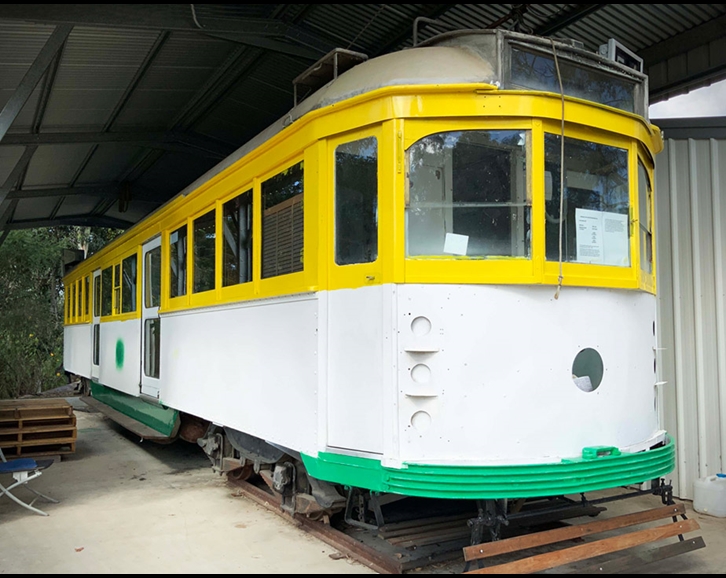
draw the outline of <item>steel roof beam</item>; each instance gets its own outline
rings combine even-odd
[[[222,159],[232,153],[234,149],[211,139],[174,132],[161,133],[108,132],[92,133],[74,132],[72,133],[14,134],[9,134],[0,142],[0,146],[4,146],[78,144],[103,144],[108,143],[125,144],[147,148],[155,148],[191,154],[200,154],[211,158]]]
[[[576,8],[559,17],[555,18],[541,26],[535,29],[534,34],[541,36],[550,36],[583,19],[587,16],[608,6],[608,4],[595,4],[591,5],[587,4],[575,4]]]
[[[65,187],[41,189],[19,190],[13,190],[9,192],[7,199],[31,199],[64,196],[76,196],[80,195],[93,196],[111,196],[118,195],[121,187],[117,182],[113,184],[94,186]]]
[[[204,32],[207,36],[255,47],[270,51],[301,58],[308,60],[317,61],[323,54],[318,50],[268,37],[237,33],[227,32]]]
[[[64,44],[73,27],[69,25],[59,25],[52,33],[28,70],[13,94],[0,113],[0,142],[2,140],[24,106],[43,75],[54,60],[57,54]]]
[[[77,215],[75,216],[69,216],[57,217],[53,219],[35,219],[10,222],[5,226],[7,230],[12,230],[60,226],[94,226],[123,229],[126,229],[134,225],[134,223],[117,218],[100,215]]]
[[[127,86],[123,94],[110,114],[102,130],[103,133],[109,131],[140,82],[150,67],[155,58],[170,36],[170,32],[161,32],[158,36],[131,80]],[[73,187],[81,176],[95,154],[99,145],[97,142],[88,152],[85,157],[76,170],[75,174],[70,181],[70,186]]]
[[[6,179],[4,183],[0,188],[0,205],[4,202],[10,192],[16,185],[19,179],[26,169],[31,159],[37,148],[36,146],[30,146],[25,149],[23,154],[16,164],[10,174]],[[2,223],[0,223],[0,227],[2,227]]]
[[[179,31],[184,32],[198,32],[206,34],[235,34],[236,41],[254,45],[266,39],[279,39],[280,43],[270,42],[260,48],[288,53],[289,49],[284,40],[310,49],[299,51],[296,55],[315,60],[336,47],[335,42],[303,27],[272,18],[250,18],[246,17],[212,18],[200,14],[205,4],[198,4],[194,12],[194,5],[183,4],[6,4],[0,7],[0,18],[47,24],[69,24],[73,25],[131,29]]]
[[[11,190],[7,196],[7,200],[26,199],[31,199],[72,196],[109,197],[117,198],[122,188],[120,183],[111,183],[107,184],[90,185],[67,187],[63,187],[32,189],[19,189]],[[147,189],[143,188],[134,187],[132,199],[134,201],[149,202],[155,204],[159,204],[165,202],[167,198],[155,194]]]
[[[7,222],[10,220],[18,204],[18,200],[11,200],[3,212],[0,216],[0,230],[2,230]]]

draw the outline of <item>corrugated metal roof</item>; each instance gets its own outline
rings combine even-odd
[[[643,56],[651,78],[652,102],[726,77],[726,5],[607,4],[603,5],[553,4],[522,5],[496,4],[343,4],[63,5],[7,4],[0,6],[0,108],[9,102],[58,26],[74,26],[59,51],[45,63],[44,73],[0,143],[0,188],[14,169],[19,181],[6,184],[14,194],[0,203],[0,221],[5,217],[13,227],[33,226],[33,219],[22,222],[21,216],[42,214],[89,223],[86,207],[93,205],[94,219],[109,224],[133,223],[144,210],[152,210],[290,110],[293,105],[292,80],[333,47],[363,51],[372,57],[413,45],[413,23],[418,20],[418,42],[450,28],[485,28],[493,25],[562,38],[575,38],[592,51],[612,37]],[[141,199],[153,187],[155,200],[125,214],[103,210],[117,205],[114,197],[99,206],[99,196],[79,197],[79,186],[103,186],[110,191],[118,190],[128,186],[133,199]],[[57,189],[45,199],[34,196],[32,206],[44,205],[44,212],[20,202],[12,215],[11,199],[23,199],[23,190],[68,187],[68,205]],[[18,169],[24,148],[37,145],[26,171]],[[66,144],[48,139],[50,133],[68,135]],[[113,215],[118,221],[101,219]]]

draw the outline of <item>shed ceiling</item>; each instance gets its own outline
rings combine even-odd
[[[334,47],[366,53],[370,58],[407,47],[451,28],[508,28],[538,35],[577,39],[593,51],[613,37],[643,58],[650,81],[651,104],[726,78],[726,5],[630,4],[198,4],[8,4],[0,6],[0,234],[0,243],[12,229],[67,225],[130,227],[293,108],[293,80]]]

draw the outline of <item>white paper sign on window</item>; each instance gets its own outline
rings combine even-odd
[[[446,233],[443,253],[458,255],[466,255],[468,246],[469,236],[451,233]]]
[[[576,213],[576,228],[577,262],[582,263],[611,265],[629,267],[628,215],[577,208]]]

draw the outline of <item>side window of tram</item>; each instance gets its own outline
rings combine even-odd
[[[155,378],[159,378],[160,356],[160,318],[145,319],[144,329],[145,333],[144,337],[145,341],[144,354],[144,372],[147,377]]]
[[[101,286],[102,276],[95,276],[93,280],[93,317],[99,317],[101,313],[101,303],[102,291]],[[93,365],[99,365],[100,351],[100,323],[93,323]]]
[[[74,281],[70,288],[70,303],[71,301],[70,308],[71,306],[70,313],[70,321],[73,322],[75,321],[76,309],[76,289],[77,285]]]
[[[527,155],[530,133],[525,130],[469,130],[437,133],[424,137],[413,144],[407,152],[408,174],[406,202],[406,252],[408,257],[531,257],[531,198],[527,184]]]
[[[144,298],[146,309],[160,306],[161,282],[161,246],[152,249],[146,253],[144,265],[145,271],[145,279]],[[148,377],[159,378],[160,340],[160,321],[158,317],[144,320],[144,374]]]
[[[93,311],[93,317],[99,317],[101,313],[101,276],[95,276],[94,279],[94,288]]]
[[[335,153],[335,262],[339,265],[343,265],[374,262],[377,258],[378,244],[377,200],[378,193],[377,138],[370,137],[337,146]]]
[[[653,220],[652,211],[652,189],[648,173],[641,161],[639,159],[638,166],[638,191],[639,213],[640,247],[640,265],[642,270],[647,273],[651,274],[653,270],[653,245],[652,224]]]
[[[121,303],[121,313],[135,312],[137,308],[136,299],[137,301],[137,264],[138,258],[135,253],[122,261],[122,280]]]
[[[160,246],[148,251],[145,256],[145,287],[144,291],[145,307],[148,308],[158,307],[160,305],[161,283],[161,248]]]
[[[113,301],[114,305],[113,310],[114,314],[119,314],[121,311],[121,264],[114,265],[113,282],[114,291],[113,294]]]
[[[112,314],[113,276],[111,267],[103,268],[101,275],[101,316],[107,316]]]
[[[262,183],[262,258],[261,266],[263,279],[296,272],[303,271],[304,228],[303,209],[304,173],[303,162],[301,161]]]
[[[76,308],[76,316],[75,318],[78,323],[82,315],[82,280],[79,280],[76,284],[76,298],[75,302]]]
[[[627,149],[566,137],[564,145],[565,157],[561,162],[561,136],[553,134],[545,134],[545,207],[546,229],[546,258],[550,261],[558,261],[560,257],[559,242],[560,230],[562,235],[562,261],[625,267],[630,267],[630,248],[628,154]],[[560,202],[560,190],[564,190],[564,200]],[[561,174],[565,176],[561,185]]]
[[[194,220],[193,225],[193,292],[198,293],[215,289],[215,263],[216,211],[212,210]]]
[[[87,318],[90,314],[90,276],[86,276],[84,280],[84,314]]]
[[[223,206],[222,228],[223,232],[223,266],[222,283],[224,287],[252,281],[252,190],[248,190],[227,202]]]
[[[187,246],[187,226],[185,224],[170,234],[170,296],[172,298],[186,295]]]

